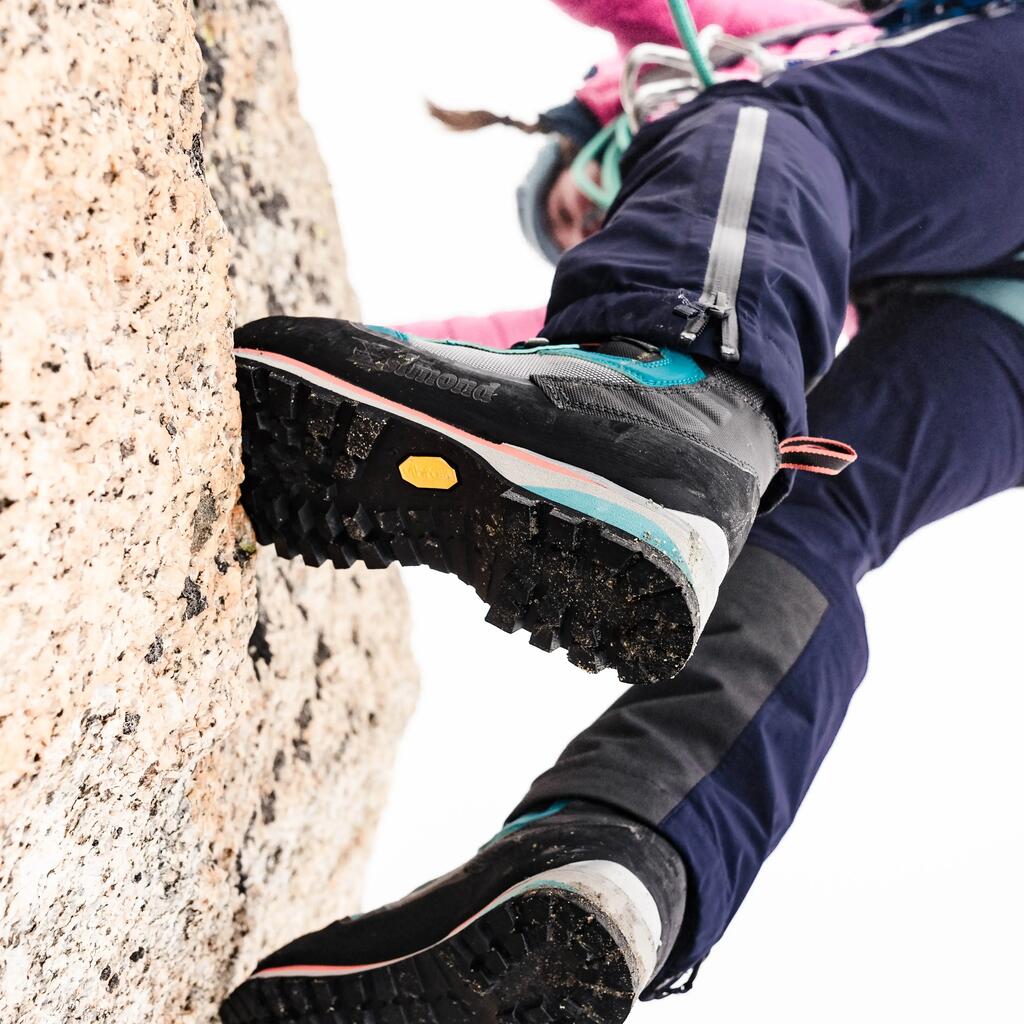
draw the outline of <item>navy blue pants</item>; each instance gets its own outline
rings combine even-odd
[[[790,824],[866,670],[868,648],[855,584],[915,529],[997,492],[1024,483],[1024,280],[1008,280],[907,282],[875,292],[856,339],[831,366],[850,281],[863,284],[918,275],[961,274],[998,264],[1024,246],[1024,199],[1014,183],[1024,165],[1024,73],[1013,52],[1024,52],[1024,14],[954,27],[915,42],[796,71],[766,89],[741,84],[643,132],[608,227],[565,257],[556,278],[548,336],[585,338],[620,332],[678,345],[681,322],[701,300],[723,182],[727,177],[740,104],[768,110],[739,289],[723,300],[739,317],[740,370],[770,386],[791,429],[840,438],[858,447],[861,460],[838,479],[801,475],[783,504],[759,520],[726,581],[696,653],[678,679],[630,691],[569,746],[554,767],[537,780],[514,814],[572,796],[606,802],[658,829],[676,845],[687,865],[690,889],[682,934],[654,990],[662,989],[705,956],[727,927],[758,871]],[[693,349],[713,358],[735,334],[716,322],[693,342]],[[804,385],[823,378],[805,400]]]
[[[1024,248],[1024,191],[1020,186],[1024,157],[1024,12],[947,24],[939,32],[907,34],[865,52],[789,70],[771,84],[726,83],[640,131],[624,160],[622,189],[601,231],[566,254],[558,264],[543,335],[557,342],[624,334],[675,347],[705,319],[708,326],[687,347],[693,353],[720,358],[723,340],[738,353],[737,372],[761,382],[778,401],[781,436],[806,432],[805,390],[830,367],[851,289],[894,277],[961,274],[1002,265]],[[743,270],[737,283],[717,271],[738,255]]]

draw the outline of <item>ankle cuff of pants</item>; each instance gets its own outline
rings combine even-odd
[[[572,343],[621,335],[633,337],[717,362],[762,387],[771,399],[780,437],[802,435],[807,431],[803,368],[783,358],[781,350],[767,344],[756,334],[756,326],[745,320],[740,324],[742,341],[739,362],[729,363],[722,360],[720,323],[712,320],[696,339],[685,345],[681,338],[687,319],[675,311],[680,302],[679,291],[638,290],[587,295],[559,309],[544,325],[540,335],[552,341]]]

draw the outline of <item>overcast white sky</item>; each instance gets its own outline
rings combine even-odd
[[[637,1023],[788,1024],[918,1021],[1017,1024],[1024,1018],[1020,973],[1024,946],[1024,822],[1022,816],[1024,677],[1021,652],[1024,495],[1019,489],[920,533],[862,587],[872,645],[871,669],[842,733],[789,835],[769,863],[691,995],[639,1007]],[[530,115],[567,99],[582,72],[609,49],[606,37],[575,25],[545,0],[342,3],[283,0],[300,76],[301,99],[331,173],[355,284],[367,319],[378,323],[543,304],[551,273],[519,238],[513,192],[539,143],[507,130],[460,138],[429,122],[423,100]],[[456,580],[419,569],[406,572],[422,674],[422,699],[404,743],[367,886],[367,907],[397,896],[461,862],[495,830],[533,777],[621,691],[614,678],[583,676],[558,655],[547,656],[483,623],[484,606]],[[949,580],[954,570],[963,575],[955,594]]]

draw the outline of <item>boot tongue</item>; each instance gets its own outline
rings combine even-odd
[[[579,342],[578,347],[582,350],[619,358],[627,358],[645,362],[657,361],[663,357],[660,347],[647,342],[625,336],[617,335],[610,338],[589,342]],[[519,342],[512,346],[515,349],[538,349],[553,344],[546,338],[535,338]]]
[[[643,341],[625,336],[615,336],[611,338],[591,343],[581,343],[580,348],[586,351],[622,358],[629,358],[644,362],[656,361],[662,358],[662,353],[659,347]]]

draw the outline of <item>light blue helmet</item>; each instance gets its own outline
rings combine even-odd
[[[547,200],[552,186],[565,165],[563,147],[559,139],[555,138],[547,141],[540,151],[532,167],[517,190],[517,201],[520,224],[524,235],[533,248],[552,264],[556,264],[563,252],[551,233],[547,212]]]
[[[539,152],[534,164],[517,191],[518,212],[522,230],[527,240],[538,253],[554,265],[564,252],[553,237],[547,215],[547,201],[550,190],[559,174],[567,165],[567,143],[570,153],[583,147],[599,132],[601,126],[596,117],[577,97],[569,102],[542,113],[538,119],[538,128],[554,136]]]

